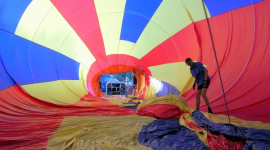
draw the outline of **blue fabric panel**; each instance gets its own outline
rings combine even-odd
[[[15,31],[19,22],[21,17],[23,14],[25,10],[28,6],[32,0],[7,0],[9,1],[3,0],[5,1],[1,0],[3,2],[0,2],[0,8],[2,4],[3,5],[4,5],[1,10],[0,15],[0,29],[2,29],[12,33],[15,33]]]
[[[0,30],[0,53],[2,60],[3,66],[4,64],[5,69],[11,78],[15,77],[14,76],[13,66],[12,55],[11,57],[12,53],[12,50],[14,35],[9,33],[2,30]]]
[[[174,86],[163,81],[161,81],[162,83],[162,85],[158,92],[157,91],[156,96],[162,96],[171,94],[175,95],[179,95],[180,93],[180,91],[175,87]]]
[[[12,58],[11,58],[13,62],[14,77],[13,78],[17,84],[21,85],[25,84],[29,84],[34,83],[34,80],[30,66],[30,57],[31,43],[33,43],[29,41],[17,36],[14,36],[14,41],[13,45]]]
[[[1,13],[1,12],[4,6],[8,0],[1,0],[0,3],[0,15]]]
[[[245,149],[268,149],[270,146],[270,130],[256,129],[241,127],[229,124],[219,123],[218,124],[210,121],[199,111],[193,111],[191,115],[195,122],[200,126],[211,133],[215,134],[219,134],[226,135],[226,137],[232,137],[232,136],[241,138],[241,139],[245,140],[244,150]]]
[[[168,149],[177,150],[208,150],[209,148],[202,143],[198,138],[195,132],[194,132],[179,124],[179,119],[158,119],[147,125],[142,127],[138,137],[138,140],[140,144],[145,146],[150,147],[155,150],[170,150]]]
[[[255,3],[262,1],[263,0],[204,0],[205,3],[212,17],[220,14],[225,13],[232,10],[246,6],[252,4],[252,2]]]
[[[6,70],[2,61],[1,54],[0,56],[0,91],[4,89],[8,88],[16,84],[13,80],[9,75]]]
[[[1,72],[5,69],[12,79],[19,85],[31,84],[36,83],[52,81],[63,79],[64,80],[79,80],[79,63],[59,53],[37,44],[27,40],[5,31],[0,30],[0,52],[4,67]],[[7,79],[5,82],[11,81]]]
[[[44,55],[45,63],[45,70],[47,78],[51,81],[56,80],[60,80],[60,79],[57,69],[57,57],[56,52],[51,50],[47,50],[46,52],[45,50],[45,57]]]
[[[120,40],[124,40],[136,43],[139,37],[147,24],[159,6],[162,1],[163,0],[127,0],[125,9],[121,33]]]
[[[78,80],[79,78],[79,65],[80,67],[79,63],[78,63],[71,59],[61,54],[58,54],[57,57],[58,57],[57,62],[57,69],[61,80]]]
[[[47,51],[51,51],[46,48],[35,43],[32,43],[32,48],[30,57],[31,61],[31,66],[33,77],[35,82],[38,83],[46,81],[51,81],[59,79],[57,75],[54,71],[55,66],[50,66],[50,68],[49,69],[45,69],[48,68],[45,64],[45,55]],[[48,76],[46,75],[46,71],[48,71],[53,74],[54,72],[55,74],[55,76]]]

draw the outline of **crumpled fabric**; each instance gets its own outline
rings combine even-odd
[[[229,124],[220,123],[216,123],[212,122],[208,119],[199,111],[196,111],[192,112],[191,116],[196,123],[201,127],[213,134],[220,134],[225,135],[228,137],[235,137],[235,140],[240,139],[246,142],[245,143],[243,148],[244,150],[255,149],[269,149],[270,147],[270,130],[260,129],[255,129],[243,127],[241,127]]]
[[[194,132],[179,124],[179,120],[177,119],[159,119],[155,120],[151,123],[142,127],[141,131],[139,134],[138,140],[140,144],[145,146],[150,147],[155,150],[207,150],[209,149],[204,143],[199,140],[195,132]]]
[[[125,116],[112,116],[108,117],[100,116],[85,116],[69,117],[65,117],[60,127],[49,137],[47,149],[50,150],[91,150],[102,149],[100,150],[109,149],[113,149],[144,150],[149,150],[151,149],[140,144],[137,139],[143,125],[146,125],[152,122],[155,118],[146,116],[130,115]]]

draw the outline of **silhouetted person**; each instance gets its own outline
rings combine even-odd
[[[186,60],[185,61],[188,66],[190,66],[190,70],[191,74],[195,79],[195,81],[193,85],[193,90],[195,90],[196,82],[198,87],[197,86],[196,103],[196,109],[199,110],[200,104],[200,96],[202,96],[208,108],[208,112],[211,113],[213,113],[210,106],[209,101],[206,95],[208,87],[209,87],[210,83],[210,78],[208,74],[208,70],[205,68],[201,62],[193,62],[190,58],[186,58]]]

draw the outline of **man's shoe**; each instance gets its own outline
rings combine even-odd
[[[208,113],[214,114],[213,113],[211,109],[212,108],[208,108]]]

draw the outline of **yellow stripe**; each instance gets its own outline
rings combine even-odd
[[[184,7],[186,8],[187,12],[191,17],[193,22],[198,22],[198,21],[206,19],[204,10],[202,1],[200,0],[181,0],[183,4]],[[210,18],[211,16],[208,9],[205,4],[206,14],[207,12],[207,17]]]
[[[190,78],[186,84],[183,88],[180,94],[181,95],[182,95],[192,87],[194,83],[195,79],[196,78],[191,77]]]
[[[16,30],[15,34],[41,45],[51,49],[64,55],[86,66],[86,67],[90,67],[95,60],[95,59],[89,50],[80,38],[60,13],[49,0],[33,0],[27,8],[22,17],[20,21]]]
[[[130,42],[128,41],[120,40],[119,47],[118,55],[119,54],[124,54],[129,55],[134,47],[135,43]]]
[[[141,58],[155,47],[166,40],[167,39],[187,26],[192,23],[191,19],[190,18],[182,4],[181,1],[177,0],[164,0],[160,5],[142,33],[135,46],[131,53],[131,55],[138,58],[139,59]]]
[[[31,84],[27,85],[22,85],[21,87],[29,94],[33,97],[34,97],[41,100],[56,104],[63,104],[63,103],[52,98],[47,95],[36,85],[34,84]]]
[[[59,81],[55,81],[40,83],[24,85],[22,86],[27,92],[28,93],[34,97],[38,98],[38,99],[46,101],[57,104],[71,104],[75,103],[80,100],[80,98],[84,96],[87,92],[84,86],[84,83],[80,80],[57,80]]]
[[[32,41],[37,29],[38,29],[43,20],[46,16],[48,12],[52,9],[53,5],[52,4],[49,0],[33,0],[29,5],[22,16],[22,17],[17,27],[15,34],[23,37],[24,38],[29,40]],[[52,24],[56,24],[54,23],[52,22]],[[54,28],[50,28],[51,30]]]
[[[118,1],[106,0],[98,1],[96,0],[95,3],[97,13],[103,39],[106,53],[106,55],[114,54],[118,53],[120,38],[122,24],[124,12],[125,8],[126,0],[116,0]]]
[[[74,93],[77,96],[75,97],[79,97],[79,99],[87,94],[88,94],[88,92],[85,87],[85,84],[83,80],[62,80],[62,81],[66,87],[70,90],[70,92]]]
[[[154,95],[158,92],[162,85],[160,80],[158,80],[152,77],[150,77],[150,83],[147,87],[146,89],[145,96],[144,98],[147,99],[151,99],[156,97],[156,95]]]
[[[186,62],[177,62],[179,63],[175,63],[165,64],[157,66],[149,67],[149,71],[150,70],[153,77],[161,81],[167,82],[168,83],[174,86],[175,86],[181,93],[183,89],[188,82],[191,77],[190,71],[188,66],[184,63]]]
[[[84,82],[84,86],[86,90],[87,88],[86,89],[87,82],[87,75],[89,71],[89,68],[84,67],[86,66],[80,65],[79,70],[79,79],[83,81],[81,82]]]
[[[175,0],[163,0],[161,4],[156,11],[139,38],[136,44],[132,50],[130,55],[140,59],[157,46],[193,22],[205,19],[204,10],[202,6],[202,2],[199,0],[181,0],[183,1]],[[210,18],[210,15],[208,9],[206,8],[207,13]]]

